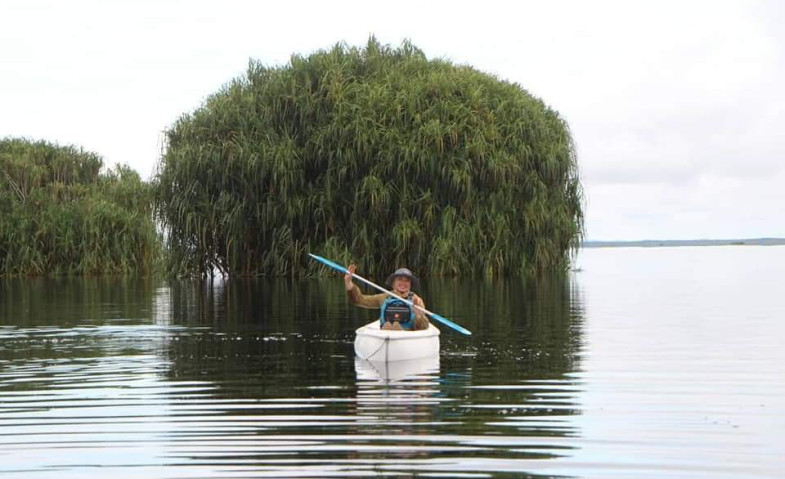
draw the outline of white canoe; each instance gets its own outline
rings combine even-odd
[[[376,320],[356,330],[355,347],[356,354],[359,358],[375,362],[402,361],[434,356],[438,356],[440,344],[439,339],[440,331],[432,324],[425,330],[412,331],[390,330],[381,330],[379,320]]]

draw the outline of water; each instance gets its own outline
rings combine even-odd
[[[463,281],[426,279],[424,295],[429,308],[474,331],[470,339],[442,327],[442,352],[438,359],[384,368],[354,360],[353,330],[374,316],[345,304],[341,279],[244,281],[169,284],[149,279],[6,280],[0,283],[0,476],[33,478],[349,477],[647,477],[695,478],[780,477],[785,461],[785,347],[782,273],[785,269],[785,247],[735,247],[584,250],[573,274],[536,281]]]

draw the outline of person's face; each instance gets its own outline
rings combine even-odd
[[[393,287],[396,293],[409,293],[411,286],[411,282],[410,278],[399,276],[394,279],[393,283]]]

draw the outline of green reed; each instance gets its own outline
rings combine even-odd
[[[181,117],[167,132],[167,147],[154,178],[156,216],[163,226],[170,256],[169,272],[181,275],[207,275],[217,271],[241,276],[314,274],[325,271],[306,256],[312,251],[343,263],[359,262],[361,272],[383,274],[403,264],[422,274],[453,275],[461,274],[518,275],[566,268],[583,234],[582,194],[573,142],[566,122],[558,113],[518,85],[446,60],[428,58],[408,41],[395,48],[370,39],[363,49],[340,44],[305,57],[296,55],[283,67],[269,67],[252,60],[246,73],[223,87],[196,110]]]
[[[160,242],[152,220],[152,190],[149,184],[142,182],[138,174],[125,165],[102,172],[103,162],[97,154],[70,146],[60,146],[46,142],[14,138],[0,139],[0,276],[30,276],[54,274],[142,273],[151,269],[160,253]]]

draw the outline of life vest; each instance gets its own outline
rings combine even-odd
[[[388,322],[398,322],[403,329],[408,330],[414,329],[415,319],[415,315],[414,308],[403,301],[396,298],[388,297],[382,305],[380,311],[380,316],[381,326]],[[410,291],[407,300],[412,301],[414,293]]]

